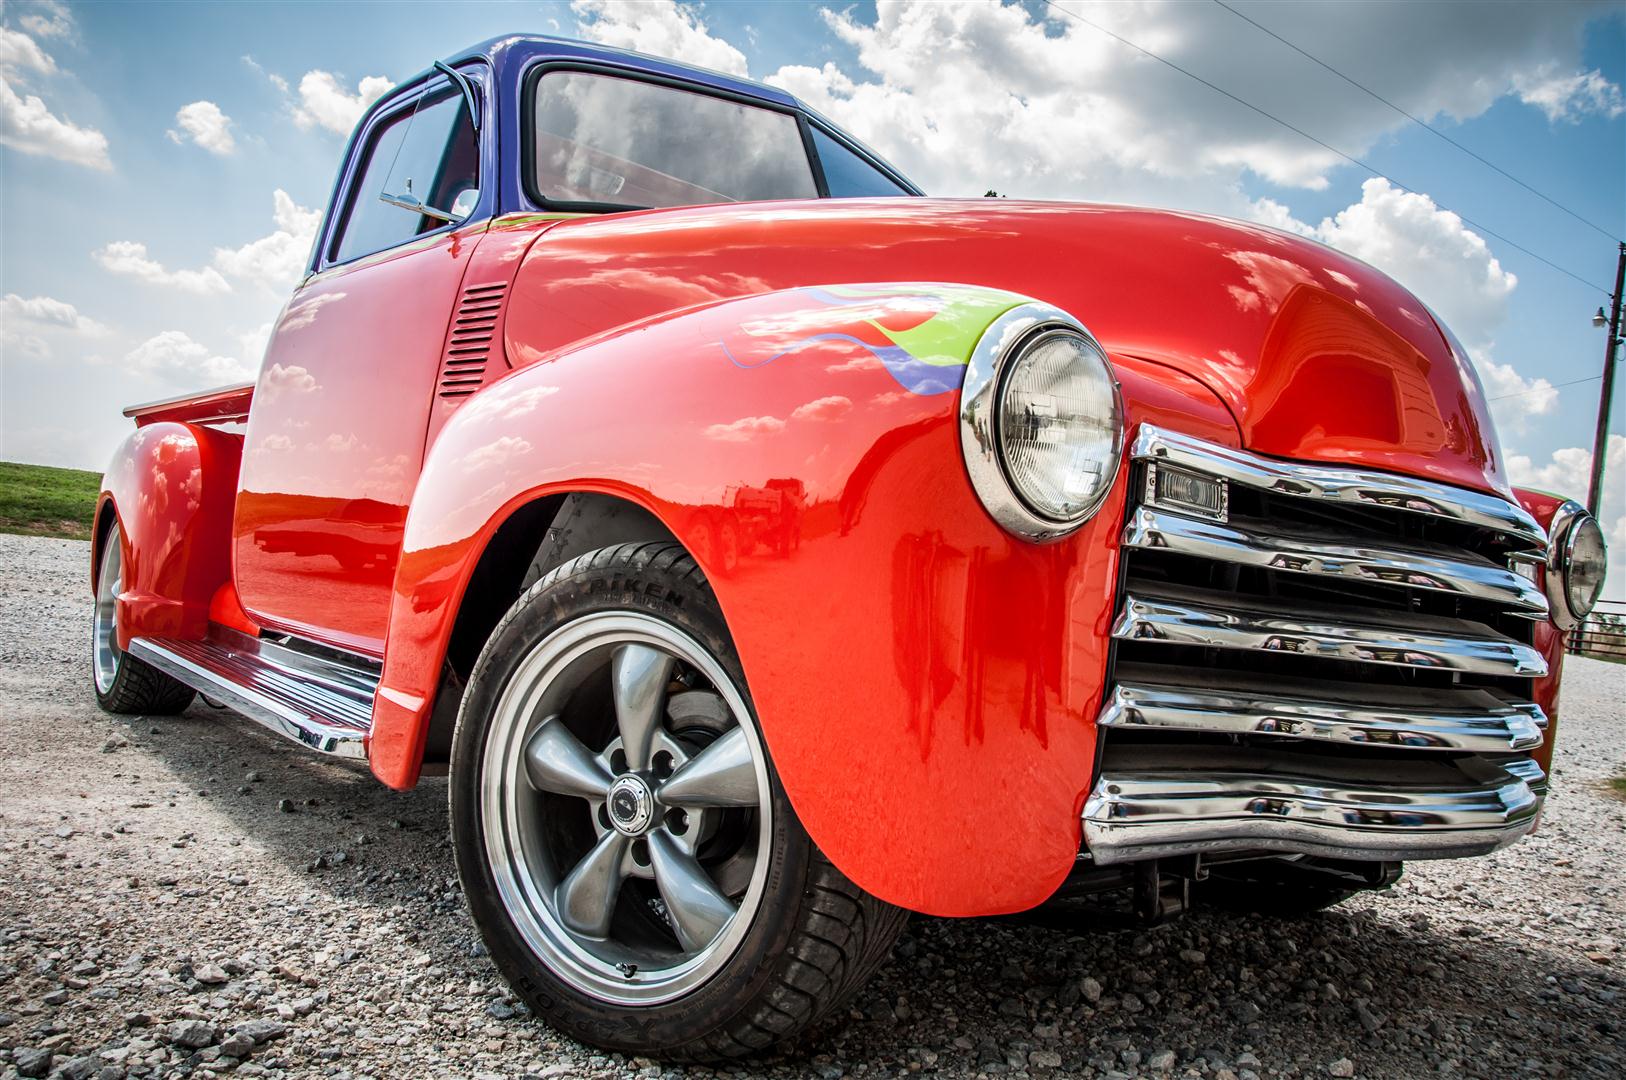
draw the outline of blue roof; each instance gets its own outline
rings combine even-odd
[[[533,34],[512,34],[492,38],[457,53],[449,61],[485,57],[499,65],[508,53],[521,62],[540,56],[585,60],[628,67],[636,70],[667,75],[700,83],[718,89],[794,108],[805,109],[803,103],[787,92],[763,83],[655,56],[573,39]]]

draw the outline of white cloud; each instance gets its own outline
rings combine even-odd
[[[578,31],[588,39],[607,45],[675,59],[685,63],[743,77],[747,74],[747,61],[742,52],[731,44],[710,34],[694,7],[669,0],[659,0],[638,4],[615,3],[611,0],[572,0],[571,9],[578,19]]]
[[[1555,65],[1544,65],[1540,70],[1514,79],[1518,94],[1523,102],[1541,109],[1552,123],[1564,121],[1576,123],[1588,114],[1598,114],[1611,119],[1626,113],[1626,100],[1619,86],[1611,82],[1597,69],[1565,75],[1559,74]]]
[[[716,424],[708,426],[704,432],[705,437],[724,442],[746,442],[760,435],[772,434],[785,430],[786,421],[770,416],[758,416],[756,417],[745,417],[726,424]]]
[[[227,383],[252,378],[253,368],[237,359],[216,354],[181,331],[169,330],[160,333],[143,342],[124,356],[125,363],[129,369],[168,381],[186,385]]]
[[[55,73],[56,67],[53,58],[42,49],[31,36],[8,27],[0,26],[0,70],[30,70],[44,74]]]
[[[19,95],[5,76],[0,74],[0,144],[23,153],[48,157],[101,170],[111,170],[107,138],[98,130],[77,125],[52,113],[40,97],[33,94]]]
[[[382,76],[369,76],[361,79],[354,93],[348,92],[333,73],[314,69],[303,76],[298,87],[299,102],[294,108],[294,121],[302,128],[318,127],[343,135],[348,135],[368,106],[392,87],[392,80]]]
[[[845,396],[835,395],[820,398],[797,407],[791,414],[792,420],[817,421],[835,421],[846,415],[852,408],[852,401]]]
[[[18,19],[18,24],[36,37],[67,38],[73,36],[74,28],[72,15],[66,5],[55,0],[35,0]]]
[[[1606,452],[1602,503],[1599,516],[1609,540],[1609,566],[1604,595],[1616,598],[1626,597],[1626,435],[1609,435]],[[1509,455],[1508,472],[1514,484],[1565,496],[1585,505],[1590,483],[1591,451],[1580,446],[1555,450],[1547,460],[1538,464],[1526,455]]]
[[[150,256],[144,244],[132,241],[113,241],[92,254],[105,269],[153,284],[202,295],[233,292],[229,278],[256,283],[276,292],[284,292],[301,278],[322,212],[299,206],[283,189],[273,191],[273,217],[276,228],[269,234],[234,249],[216,248],[209,266],[188,270],[169,270]]]
[[[317,391],[321,388],[316,379],[305,367],[296,365],[285,366],[279,363],[271,365],[260,382],[259,391],[268,400],[273,400],[285,394],[302,394]]]
[[[212,262],[214,268],[231,277],[254,281],[274,290],[284,291],[299,281],[302,276],[323,212],[300,206],[281,188],[273,192],[273,218],[277,228],[272,233],[235,249],[216,249]]]
[[[176,122],[181,131],[170,130],[167,135],[177,143],[181,143],[184,137],[213,154],[224,156],[232,154],[236,147],[235,140],[230,129],[232,122],[215,103],[205,100],[201,100],[182,107],[176,114]]]
[[[93,257],[106,269],[116,274],[133,277],[151,284],[173,288],[185,292],[206,295],[231,292],[231,286],[220,273],[210,266],[199,270],[168,270],[160,263],[150,257],[144,244],[131,241],[114,241],[93,253]]]
[[[73,331],[90,336],[103,336],[109,331],[104,325],[79,313],[73,304],[42,295],[27,299],[14,293],[8,293],[0,303],[5,325],[8,329],[18,322],[28,322],[52,329]]]

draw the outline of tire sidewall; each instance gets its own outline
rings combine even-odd
[[[477,662],[459,715],[452,744],[449,793],[454,853],[467,902],[496,966],[539,1015],[583,1040],[607,1047],[646,1051],[651,1045],[675,1048],[702,1039],[750,1008],[785,953],[795,928],[793,913],[804,893],[812,846],[791,808],[770,758],[767,762],[772,820],[767,873],[752,925],[724,966],[707,982],[679,998],[653,1006],[621,1006],[589,996],[550,971],[523,940],[502,903],[485,851],[482,782],[489,720],[509,680],[528,654],[553,632],[576,618],[601,612],[628,611],[659,618],[683,630],[709,652],[735,683],[755,724],[755,712],[726,626],[697,574],[687,579],[622,560],[600,566],[595,552],[575,560],[539,581],[499,624]]]

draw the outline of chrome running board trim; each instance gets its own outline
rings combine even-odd
[[[1257,686],[1244,692],[1191,686],[1124,682],[1114,687],[1096,723],[1105,728],[1215,733],[1227,735],[1265,735],[1279,738],[1397,749],[1504,753],[1529,751],[1542,745],[1546,719],[1537,705],[1515,706],[1483,690],[1441,691],[1426,694],[1400,687],[1372,687],[1406,704],[1388,704],[1351,700],[1352,692],[1339,693],[1339,701]]]
[[[1252,533],[1218,521],[1200,519],[1142,505],[1133,512],[1123,534],[1123,545],[1132,548],[1168,552],[1227,563],[1433,591],[1486,600],[1542,618],[1549,612],[1546,596],[1532,581],[1492,562],[1466,562],[1445,548],[1393,548],[1343,542],[1329,536]]]
[[[1342,613],[1284,606],[1278,613],[1236,609],[1193,590],[1171,590],[1168,595],[1127,594],[1112,632],[1115,639],[1294,654],[1330,659],[1451,671],[1525,677],[1546,675],[1547,665],[1540,652],[1528,645],[1495,635],[1487,626],[1449,619],[1402,615],[1412,626],[1363,625],[1342,621]]]
[[[1149,424],[1142,424],[1130,452],[1135,460],[1163,462],[1274,494],[1408,511],[1457,521],[1509,535],[1529,547],[1546,549],[1547,534],[1529,513],[1516,504],[1491,495],[1402,475],[1282,461],[1196,439]]]
[[[276,733],[318,752],[346,758],[365,759],[377,673],[368,668],[320,658],[216,626],[207,640],[135,638],[128,652]]]
[[[1492,852],[1520,838],[1534,826],[1547,784],[1538,764],[1527,758],[1502,763],[1473,757],[1452,762],[1428,755],[1402,765],[1391,758],[1344,759],[1264,752],[1253,746],[1228,756],[1221,747],[1119,748],[1119,759],[1103,773],[1085,803],[1082,820],[1087,849],[1098,866],[1185,854],[1246,851],[1279,851],[1367,861],[1398,861],[1470,856]]]

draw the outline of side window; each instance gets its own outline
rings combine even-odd
[[[450,88],[393,117],[375,132],[358,179],[352,186],[342,230],[332,246],[332,261],[341,262],[389,248],[447,224],[444,220],[381,201],[380,195],[409,196],[428,206],[467,216],[477,202],[479,153],[477,136],[462,95]]]
[[[830,198],[882,196],[907,196],[909,192],[815,125],[811,127],[815,149],[824,172]]]

